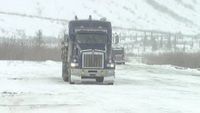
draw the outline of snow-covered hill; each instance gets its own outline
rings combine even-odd
[[[7,12],[13,12],[22,14],[26,14],[56,18],[65,19],[70,20],[74,18],[74,15],[78,15],[79,18],[83,19],[87,18],[91,14],[93,18],[98,19],[102,17],[106,17],[110,21],[112,22],[113,26],[117,26],[129,28],[149,29],[153,29],[165,31],[178,32],[180,31],[189,34],[194,34],[199,33],[200,29],[200,2],[197,0],[86,0],[82,1],[78,0],[32,0],[19,0],[15,1],[11,0],[0,0],[0,11]],[[0,14],[0,36],[5,35],[11,36],[15,34],[16,30],[24,30],[26,34],[30,35],[34,35],[38,29],[42,29],[45,35],[51,35],[56,36],[64,30],[66,29],[67,25],[62,25],[62,24],[50,21],[37,19],[33,19],[24,17],[13,16]]]

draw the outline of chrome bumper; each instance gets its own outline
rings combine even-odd
[[[115,63],[125,63],[125,60],[115,60]]]
[[[103,83],[114,83],[115,76],[115,72],[114,69],[71,69],[71,82],[77,83],[81,83],[85,81],[96,81],[96,78],[100,77],[104,77]]]

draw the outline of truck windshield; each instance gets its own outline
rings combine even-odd
[[[83,33],[81,34],[77,34],[76,37],[77,42],[80,43],[86,44],[87,42],[87,44],[90,43],[95,44],[95,43],[99,44],[106,43],[106,36],[107,38],[106,34],[90,34],[92,33],[88,34]]]

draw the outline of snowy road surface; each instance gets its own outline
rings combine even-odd
[[[200,72],[198,71],[189,69],[185,70],[176,69],[169,66],[150,66],[134,62],[134,59],[132,62],[117,67],[116,74],[116,80],[115,85],[79,84],[81,85],[70,85],[62,81],[61,74],[61,63],[59,62],[48,61],[44,62],[0,61],[0,113],[200,113]]]

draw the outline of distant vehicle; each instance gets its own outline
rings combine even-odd
[[[124,48],[122,47],[118,48],[113,48],[112,51],[112,56],[114,60],[115,63],[118,64],[125,64],[125,55]]]
[[[62,77],[64,81],[69,81],[70,84],[79,83],[88,79],[94,80],[97,82],[109,84],[113,84],[114,83],[115,73],[115,64],[111,54],[112,50],[112,30],[111,23],[105,20],[105,18],[101,20],[92,20],[91,15],[88,20],[80,20],[76,17],[75,16],[75,20],[70,21],[69,24],[69,36],[64,38],[65,39],[62,45],[63,45],[62,54],[62,61],[63,67]]]

